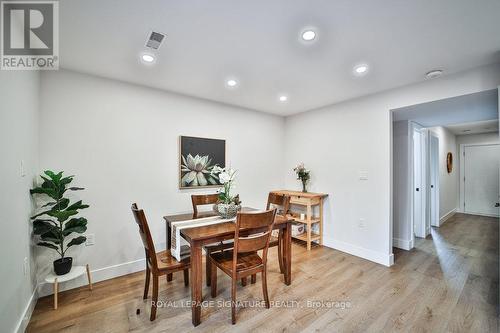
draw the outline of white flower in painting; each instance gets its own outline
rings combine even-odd
[[[190,153],[186,157],[182,156],[182,160],[181,171],[184,174],[181,180],[182,186],[196,186],[217,185],[217,178],[213,175],[212,171],[215,166],[211,166],[211,160],[208,155],[202,156],[197,155],[193,157]]]

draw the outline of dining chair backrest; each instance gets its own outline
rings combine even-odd
[[[138,208],[137,204],[133,203],[131,208],[136,222],[139,228],[139,232],[145,249],[146,259],[151,268],[155,270],[158,268],[155,248],[153,242],[148,224],[143,210]]]
[[[286,215],[288,213],[290,202],[290,197],[287,195],[270,192],[268,196],[267,204],[266,209],[268,210],[272,208],[277,206],[280,207],[279,211],[283,210],[282,211],[282,215]]]
[[[234,249],[233,253],[234,257],[233,264],[236,265],[237,255],[241,253],[255,252],[263,249],[263,257],[264,264],[267,257],[267,253],[271,232],[273,228],[276,214],[276,209],[274,208],[263,212],[254,212],[238,213],[236,221],[235,237],[234,244]],[[241,232],[243,232],[243,236],[239,236]]]
[[[219,196],[219,194],[215,194],[195,195],[191,195],[192,204],[193,208],[193,219],[199,218],[198,217],[198,211],[197,207],[202,205],[206,205],[213,204],[217,203]]]

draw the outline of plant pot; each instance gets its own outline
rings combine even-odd
[[[302,192],[306,193],[307,191],[306,185],[307,181],[308,180],[302,180],[302,188],[303,186]]]
[[[72,265],[72,257],[64,257],[59,259],[58,259],[53,262],[54,270],[55,274],[58,275],[62,275],[66,274],[71,271]]]
[[[221,217],[225,219],[229,219],[234,218],[237,214],[240,209],[241,211],[241,206],[233,203],[228,204],[220,203],[216,205],[217,207],[217,212]]]

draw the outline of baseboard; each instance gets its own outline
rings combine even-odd
[[[92,270],[92,266],[91,269],[92,282],[97,282],[106,280],[125,275],[137,272],[145,269],[145,259],[140,259],[132,261],[123,263],[109,266]],[[67,290],[87,285],[87,277],[84,275],[74,280],[70,281],[60,284],[60,291]],[[52,286],[48,284],[40,284],[38,292],[39,297],[47,296],[53,294]]]
[[[439,222],[440,226],[445,222],[456,214],[457,210],[457,208],[455,208],[453,209],[441,217],[440,218]]]
[[[325,238],[323,243],[324,245],[349,254],[363,258],[388,267],[394,265],[394,258],[393,254],[387,254],[380,252],[371,250],[348,243],[332,239],[327,239]]]
[[[394,247],[405,250],[410,250],[414,247],[413,240],[405,240],[397,238],[393,238],[393,247]]]
[[[24,333],[28,325],[35,306],[38,299],[38,295],[37,288],[35,287],[31,296],[28,301],[21,317],[20,317],[18,322],[14,331],[16,333]]]

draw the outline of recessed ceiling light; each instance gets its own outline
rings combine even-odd
[[[433,70],[426,73],[426,78],[431,79],[441,76],[443,74],[443,70]]]
[[[288,100],[288,96],[284,95],[280,95],[279,97],[279,101],[282,102],[287,102]]]
[[[230,89],[234,89],[238,87],[239,83],[237,79],[233,78],[228,78],[225,80],[225,84],[226,88]]]
[[[142,61],[146,63],[150,64],[155,62],[155,57],[151,54],[142,54],[141,57]]]
[[[368,65],[364,64],[358,64],[360,65],[356,65],[353,70],[355,75],[360,76],[365,75],[368,71]]]
[[[311,41],[315,39],[316,37],[316,32],[313,30],[307,29],[302,32],[302,39],[305,41]]]

